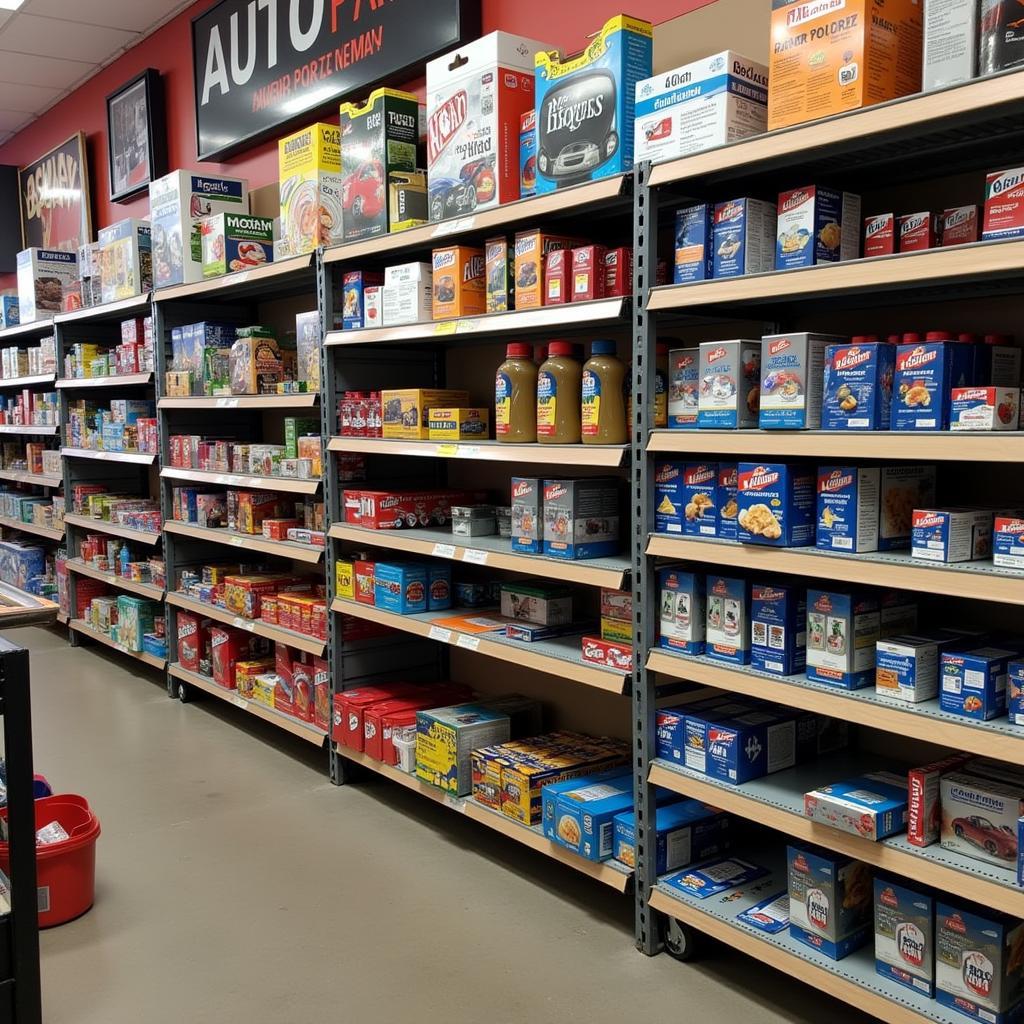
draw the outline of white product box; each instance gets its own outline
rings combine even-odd
[[[363,294],[363,307],[364,323],[366,327],[370,328],[383,326],[383,286],[373,285],[365,288]]]
[[[397,265],[386,268],[384,286],[382,290],[382,325],[388,327],[431,321],[433,307],[431,263],[422,262]]]
[[[1016,863],[1016,823],[1024,813],[1024,788],[1017,784],[992,780],[965,772],[944,775],[940,782],[942,819],[940,838],[941,847],[1006,868],[1013,868]]]
[[[77,253],[35,248],[20,251],[17,256],[17,273],[20,323],[24,324],[40,319],[46,319],[63,310],[64,295],[73,289],[78,279]]]
[[[880,640],[876,644],[876,665],[875,688],[878,695],[912,703],[918,703],[938,697],[939,688],[939,667],[940,641],[936,638],[903,635]]]
[[[713,219],[713,278],[720,278],[770,272],[774,269],[777,225],[777,209],[775,203],[746,197],[715,204]]]
[[[635,160],[659,162],[730,143],[766,131],[768,68],[733,51],[727,50],[637,83],[635,111]]]
[[[913,514],[911,552],[913,558],[946,563],[977,560],[990,555],[994,514],[992,510],[959,508],[947,509],[918,509]]]
[[[837,336],[802,332],[788,334],[765,336],[762,340],[759,426],[763,429],[820,429],[821,413],[826,347],[831,344],[841,344],[843,339]]]
[[[911,546],[913,513],[915,508],[926,508],[935,503],[936,489],[936,471],[934,466],[910,465],[882,466],[880,480],[879,550],[905,549]]]
[[[1018,429],[1020,414],[1020,389],[1015,387],[992,387],[969,387],[953,388],[951,394],[950,429],[957,432],[974,431],[997,431]]]
[[[969,81],[977,75],[978,29],[978,4],[973,0],[924,0],[922,91],[929,91]]]
[[[200,225],[200,218],[223,212],[246,214],[250,212],[247,180],[202,174],[189,170],[177,170],[154,181],[149,185],[150,219],[152,233],[153,284],[157,288],[201,281],[203,277]]]
[[[838,466],[819,466],[817,476],[817,507],[816,546],[820,549],[853,552],[870,552],[878,550],[879,518],[880,470],[876,467]]]
[[[102,302],[107,303],[122,300],[146,293],[152,289],[152,269],[151,228],[147,221],[126,219],[101,229],[98,235]]]

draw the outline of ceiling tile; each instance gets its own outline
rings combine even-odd
[[[11,111],[21,111],[26,114],[35,114],[52,103],[62,93],[61,89],[7,83],[0,86],[0,104],[5,109]],[[3,63],[3,54],[0,54],[0,67]]]
[[[21,13],[0,28],[0,50],[32,55],[48,56],[94,63],[103,62],[123,48],[135,42],[138,37],[137,33]]]
[[[167,17],[189,5],[181,0],[77,0],[72,4],[65,0],[29,0],[22,9],[26,13],[64,19],[95,26],[108,26],[135,32],[144,32]]]
[[[22,53],[4,52],[0,64],[0,94],[5,87],[1,83],[14,83],[47,87],[55,89],[65,89],[80,81],[86,76],[95,72],[98,65],[77,60],[66,60],[50,57],[32,56]],[[0,31],[0,42],[3,37]]]
[[[14,134],[13,132],[5,131],[0,131],[0,145],[4,144],[12,138],[13,138]]]
[[[0,130],[6,130],[15,131],[32,119],[26,116],[25,112],[0,109]]]

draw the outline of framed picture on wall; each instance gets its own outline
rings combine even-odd
[[[146,189],[151,181],[165,174],[167,161],[166,130],[162,77],[153,69],[147,69],[106,98],[110,198],[112,202],[122,202],[137,195]]]
[[[77,252],[78,246],[93,239],[85,134],[79,132],[44,155],[18,170],[19,194],[23,246]]]

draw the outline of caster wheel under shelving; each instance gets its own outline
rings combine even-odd
[[[180,703],[186,704],[192,701],[193,697],[192,688],[183,682],[177,681],[175,696]]]
[[[690,926],[672,918],[666,918],[664,925],[664,941],[665,951],[675,959],[681,962],[689,962],[697,955],[699,947],[699,933]]]

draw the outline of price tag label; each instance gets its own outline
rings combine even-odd
[[[245,698],[238,696],[232,697],[232,703],[236,706],[244,709],[248,707],[248,702]]]
[[[437,626],[432,626],[429,631],[429,639],[445,643],[449,643],[451,639],[451,631]]]
[[[236,408],[238,405],[238,398],[219,398],[216,403],[216,408]]]
[[[459,453],[459,448],[458,444],[446,443],[444,444],[439,444],[435,453],[440,457],[456,457]]]
[[[231,544],[235,546],[241,546],[244,542],[244,538],[235,536],[237,537],[231,537],[230,540]]]
[[[454,545],[444,544],[439,543],[434,545],[432,552],[433,556],[450,559],[455,558],[456,549]]]
[[[439,336],[454,335],[458,328],[458,322],[454,321],[443,321],[435,324],[433,332],[435,336]]]
[[[480,637],[462,634],[458,637],[457,646],[464,649],[472,651],[478,651],[480,644]]]
[[[481,324],[478,319],[469,319],[467,320],[461,320],[457,322],[457,328],[456,333],[460,334],[467,333],[474,333],[480,329]]]
[[[480,452],[479,446],[473,445],[464,445],[459,448],[458,453],[459,457],[473,459],[478,457]]]
[[[477,549],[466,549],[463,556],[465,562],[481,565],[486,565],[488,560],[488,552]]]
[[[250,275],[250,271],[246,271],[237,273],[231,275],[231,283],[237,286],[238,285],[244,284]]]

